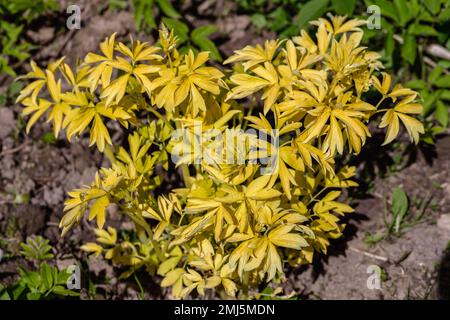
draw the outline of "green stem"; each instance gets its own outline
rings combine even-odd
[[[191,185],[189,179],[190,181],[190,176],[189,169],[187,164],[181,164],[182,176],[185,186],[189,188]],[[180,123],[178,122],[176,122],[176,128],[179,129],[180,129]]]
[[[314,201],[316,200],[316,198],[326,190],[329,188],[325,187],[322,189],[317,193],[308,201],[307,205],[308,205]]]
[[[136,223],[142,227],[143,227],[147,234],[158,258],[161,262],[165,260],[165,256],[162,253],[159,243],[154,240],[154,236],[153,232],[150,227],[145,220],[141,217],[141,219],[135,216],[131,213],[131,214],[127,212],[129,217]]]
[[[243,281],[243,287],[242,285],[243,291],[242,289],[242,294],[245,300],[248,300],[248,296],[249,282],[249,273],[245,271]]]
[[[169,121],[165,118],[157,111],[156,111],[151,105],[149,109],[148,107],[148,111],[152,113],[154,115],[159,119],[166,123],[169,127],[173,129],[173,128]]]

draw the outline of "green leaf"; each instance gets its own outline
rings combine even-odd
[[[45,288],[45,290],[49,290],[53,285],[54,284],[53,273],[51,267],[45,263],[44,262],[41,266],[40,271],[40,275],[42,282],[43,288]]]
[[[404,42],[402,46],[401,51],[402,58],[406,60],[410,65],[414,64],[416,58],[417,44],[416,40],[414,36],[409,34],[406,34],[404,38]]]
[[[8,88],[8,92],[9,96],[14,98],[19,94],[23,87],[23,83],[20,81],[15,81],[11,83],[11,84]]]
[[[433,111],[435,107],[436,101],[440,99],[441,92],[439,91],[435,91],[431,93],[426,95],[425,96],[422,92],[421,94],[424,100],[424,106],[423,115],[426,117]]]
[[[409,29],[409,33],[413,35],[420,36],[438,36],[439,33],[433,27],[426,25],[416,24],[412,24]]]
[[[417,17],[420,13],[423,10],[421,5],[418,0],[413,0],[408,2],[409,8],[411,12],[412,17]]]
[[[372,5],[376,5],[381,8],[381,13],[383,16],[388,17],[394,20],[394,21],[398,21],[398,17],[397,12],[392,1],[385,0],[381,0],[369,1],[366,0],[365,2],[367,6]]]
[[[394,0],[394,5],[397,15],[399,18],[401,26],[405,26],[407,23],[412,17],[410,13],[411,13],[407,4],[407,0]]]
[[[147,25],[152,29],[156,29],[157,27],[154,14],[152,8],[148,8],[150,9],[147,9],[145,14],[144,15],[144,20]]]
[[[27,296],[27,300],[39,300],[42,294],[38,292],[31,292],[27,293],[26,298]]]
[[[196,28],[192,31],[191,36],[193,38],[206,38],[210,35],[217,31],[218,29],[216,26],[212,25],[207,25]]]
[[[20,284],[33,289],[37,289],[41,284],[41,278],[39,273],[30,271],[24,269],[19,267],[20,280]]]
[[[420,79],[414,79],[416,80],[412,80],[406,83],[406,87],[408,87],[412,89],[417,90],[425,89],[426,87],[426,82],[424,80]]]
[[[251,18],[250,16],[252,22],[257,28],[262,29],[266,27],[268,23],[267,22],[266,18],[263,14],[257,13],[253,14],[252,13]]]
[[[357,0],[332,0],[332,6],[333,8],[338,14],[343,15],[351,15],[353,12],[355,7],[356,1]]]
[[[278,32],[282,30],[287,26],[291,24],[291,19],[287,12],[282,8],[280,7],[275,10],[269,14],[269,17],[271,21],[270,26],[271,30],[278,33]]]
[[[419,14],[418,20],[422,22],[426,22],[433,23],[434,21],[434,19],[432,15],[426,10],[425,11],[423,7],[420,13]]]
[[[20,243],[22,249],[21,254],[25,256],[27,259],[40,260],[52,259],[54,255],[51,252],[52,248],[49,244],[48,245],[49,241],[40,236],[33,236],[27,238],[26,243]]]
[[[440,88],[450,88],[450,75],[445,75],[441,76],[432,83]]]
[[[0,282],[0,301],[5,300],[11,300],[11,298],[8,292],[6,287],[2,284]]]
[[[170,1],[168,0],[156,0],[158,4],[158,5],[164,14],[168,17],[176,19],[181,17],[181,16],[172,5]]]
[[[399,232],[401,223],[403,220],[408,210],[408,198],[405,192],[399,187],[397,187],[394,191],[392,198],[391,210],[393,215],[393,224],[390,226],[393,227],[396,232]]]
[[[301,29],[305,27],[308,23],[310,21],[318,18],[324,14],[327,8],[329,1],[330,0],[311,0],[302,6],[299,15],[298,25],[299,29]]]
[[[125,0],[109,0],[108,3],[108,10],[125,10],[127,7],[127,1]]]
[[[75,292],[71,290],[69,290],[60,285],[56,285],[52,290],[52,293],[63,296],[79,296],[79,293]]]
[[[191,36],[192,42],[199,47],[202,51],[209,51],[212,59],[219,61],[222,61],[222,58],[217,48],[214,43],[207,37],[211,34],[217,31],[217,27],[213,25],[207,25],[195,29],[192,31]]]
[[[23,294],[26,290],[27,288],[24,284],[20,283],[17,283],[13,285],[11,290],[12,296],[12,300],[18,300]]]
[[[450,61],[446,60],[442,60],[438,62],[438,66],[439,66],[445,69],[450,69]]]
[[[52,145],[56,144],[57,140],[53,132],[48,132],[41,137],[41,141],[46,144]]]
[[[383,54],[383,59],[386,60],[386,67],[392,67],[393,63],[393,55],[395,47],[395,42],[392,31],[389,31],[386,36],[384,49]]]
[[[30,199],[30,195],[28,194],[22,194],[18,193],[15,195],[14,202],[16,204],[22,204],[29,203]]]
[[[450,101],[450,90],[443,90],[440,96],[441,99],[445,100]]]
[[[440,100],[438,100],[436,104],[435,117],[436,119],[442,127],[446,128],[448,126],[449,120],[449,111],[447,106]]]
[[[443,10],[441,11],[438,17],[438,19],[440,22],[444,22],[444,23],[450,20],[450,6],[448,6]]]
[[[386,236],[386,234],[382,232],[377,232],[377,233],[370,234],[372,233],[368,233],[364,236],[363,241],[365,244],[370,246],[375,244],[383,240]]]
[[[143,1],[135,0],[133,1],[134,7],[134,22],[137,29],[140,30],[142,29],[144,22],[152,29],[156,28],[156,24],[153,10],[154,4],[154,0]]]
[[[430,73],[428,79],[432,84],[435,84],[435,81],[439,78],[443,71],[443,68],[439,66],[436,66]]]
[[[70,271],[69,273],[67,267],[66,269],[59,271],[57,275],[56,282],[58,284],[66,284],[71,275]]]
[[[436,15],[440,10],[441,4],[441,0],[426,0],[422,2],[428,10],[434,15]]]

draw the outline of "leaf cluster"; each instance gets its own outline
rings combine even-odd
[[[210,24],[194,28],[184,19],[181,13],[181,5],[178,5],[177,1],[163,0],[109,0],[109,5],[110,9],[118,9],[122,10],[127,9],[130,5],[134,15],[134,22],[137,29],[141,31],[153,32],[162,23],[174,30],[175,34],[178,38],[178,47],[181,53],[186,53],[192,49],[195,53],[200,50],[209,51],[212,59],[218,61],[223,61],[220,53],[214,42],[209,39],[209,36],[217,31],[217,27]]]
[[[57,2],[53,0],[18,0],[14,1],[0,0],[0,14],[1,18],[0,25],[0,73],[5,73],[15,77],[15,70],[18,64],[26,60],[30,57],[29,53],[35,46],[28,41],[25,35],[25,31],[29,25],[34,20],[41,15],[47,12],[57,10],[58,6]]]
[[[209,52],[182,53],[177,48],[177,35],[163,26],[160,30],[159,46],[134,40],[128,47],[111,36],[100,44],[100,53],[91,53],[73,70],[61,59],[42,69],[32,62],[32,71],[24,77],[32,81],[22,90],[18,99],[25,107],[23,113],[30,116],[27,130],[44,115],[53,125],[56,137],[64,129],[69,140],[89,132],[90,145],[94,145],[110,159],[112,165],[100,169],[92,183],[69,192],[60,226],[64,234],[86,217],[97,222],[96,242],[87,243],[81,248],[96,255],[103,255],[115,265],[129,267],[121,276],[126,277],[141,268],[162,278],[161,287],[170,287],[173,297],[184,298],[192,294],[204,295],[209,288],[224,296],[250,297],[261,284],[282,281],[286,267],[311,263],[315,254],[326,254],[331,240],[341,236],[345,226],[340,219],[354,210],[340,199],[344,188],[358,186],[351,180],[357,169],[338,163],[341,156],[359,154],[370,135],[369,124],[374,121],[387,130],[385,144],[395,140],[402,125],[414,143],[425,130],[416,116],[423,111],[416,92],[399,84],[394,85],[390,75],[381,71],[380,55],[361,46],[363,21],[335,15],[312,22],[317,32],[311,36],[305,31],[287,41],[269,40],[262,45],[248,46],[237,51],[223,63],[233,65],[233,69],[208,66]],[[137,236],[132,239],[120,237],[115,229],[106,226],[108,210],[113,205],[133,222]],[[127,147],[115,145],[110,133],[116,123],[130,130]],[[178,167],[183,183],[180,188],[168,185],[169,177]],[[217,148],[224,136],[243,144]],[[248,127],[265,132],[271,139],[263,139],[250,131],[244,131]],[[173,134],[176,129],[185,129],[185,140]],[[168,158],[173,153],[182,155],[174,164]],[[201,145],[203,151],[199,157],[191,145]],[[257,102],[252,110],[245,107],[249,99]],[[368,102],[368,94],[378,97],[378,103]],[[234,151],[232,161],[226,156],[229,150]],[[273,143],[275,134],[281,143]]]
[[[19,267],[19,278],[13,284],[8,287],[0,285],[0,300],[39,300],[70,296],[79,296],[77,292],[65,288],[70,275],[66,270],[60,270],[56,267],[48,264],[46,260],[52,260],[55,256],[50,252],[54,249],[49,245],[49,241],[39,236],[34,236],[27,239],[26,243],[21,243],[22,250],[21,254],[27,259],[38,264],[35,271],[24,267]]]

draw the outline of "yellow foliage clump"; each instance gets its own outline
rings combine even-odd
[[[401,122],[412,140],[417,143],[424,126],[413,116],[421,113],[422,107],[417,101],[417,93],[398,84],[393,87],[390,75],[379,71],[382,67],[378,54],[360,46],[364,21],[339,17],[312,22],[318,28],[313,38],[304,31],[298,36],[286,41],[273,40],[238,50],[224,64],[233,64],[233,70],[208,66],[209,52],[181,54],[177,49],[175,35],[162,25],[158,46],[134,40],[129,46],[117,41],[113,35],[100,44],[100,53],[89,53],[75,71],[61,59],[42,69],[32,62],[32,70],[24,77],[33,81],[21,91],[18,100],[25,106],[23,113],[30,116],[27,131],[44,114],[53,125],[55,137],[64,130],[68,140],[81,137],[88,130],[90,142],[111,160],[111,166],[99,170],[92,184],[69,192],[60,226],[64,235],[89,212],[88,219],[97,221],[97,243],[83,244],[82,249],[97,255],[102,254],[114,264],[130,267],[121,277],[127,277],[140,267],[162,277],[161,286],[170,287],[173,297],[184,298],[194,292],[202,296],[208,288],[224,296],[248,297],[262,282],[282,281],[287,264],[294,266],[312,262],[314,253],[326,253],[331,239],[340,237],[344,228],[340,218],[354,209],[339,200],[343,188],[358,186],[351,179],[355,174],[355,168],[335,163],[342,154],[359,154],[370,134],[368,124],[371,119],[382,119],[378,127],[387,127],[386,144],[397,137]],[[113,204],[135,224],[135,237],[118,237],[115,228],[104,229],[108,207]],[[114,145],[110,133],[114,121],[130,131],[127,147]],[[377,92],[379,102],[372,104],[367,97],[367,91]],[[174,173],[183,178],[183,186],[168,179]],[[169,159],[174,152],[180,155],[175,164]],[[254,132],[265,132],[268,139],[261,138]],[[183,139],[174,132],[184,131]],[[240,146],[229,143],[240,139]]]

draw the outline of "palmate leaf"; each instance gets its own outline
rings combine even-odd
[[[21,247],[22,249],[21,254],[25,256],[26,258],[35,260],[39,261],[52,259],[54,256],[52,252],[52,248],[49,244],[49,240],[45,239],[40,236],[36,236],[27,238],[26,243],[21,243]]]
[[[55,267],[51,266],[44,262],[37,271],[31,271],[20,268],[19,272],[21,276],[18,283],[19,284],[18,291],[14,289],[14,298],[18,299],[24,294],[28,300],[38,300],[43,297],[62,296],[79,296],[79,293],[65,288],[68,279],[70,275],[66,270],[59,270]]]
[[[386,111],[381,120],[379,127],[383,128],[387,127],[386,137],[383,145],[388,144],[396,138],[399,132],[401,122],[406,129],[411,141],[417,144],[419,140],[419,134],[424,133],[424,128],[422,123],[410,115],[421,115],[423,111],[423,106],[415,101],[418,94],[408,88],[404,88],[400,85],[396,85],[391,90],[391,77],[387,74],[383,72],[383,80],[381,83],[376,77],[372,77],[372,80],[376,89],[386,98],[390,98],[395,103],[393,108]]]
[[[398,112],[394,109],[388,110],[382,118],[380,125],[380,128],[388,127],[385,140],[383,146],[393,141],[397,136],[399,132],[400,122],[401,121],[405,127],[412,142],[417,144],[419,140],[419,134],[424,134],[424,128],[422,123],[416,119],[404,113]],[[414,114],[421,113],[422,108],[419,104],[417,110],[412,109],[408,112]],[[404,110],[401,105],[397,110]]]

